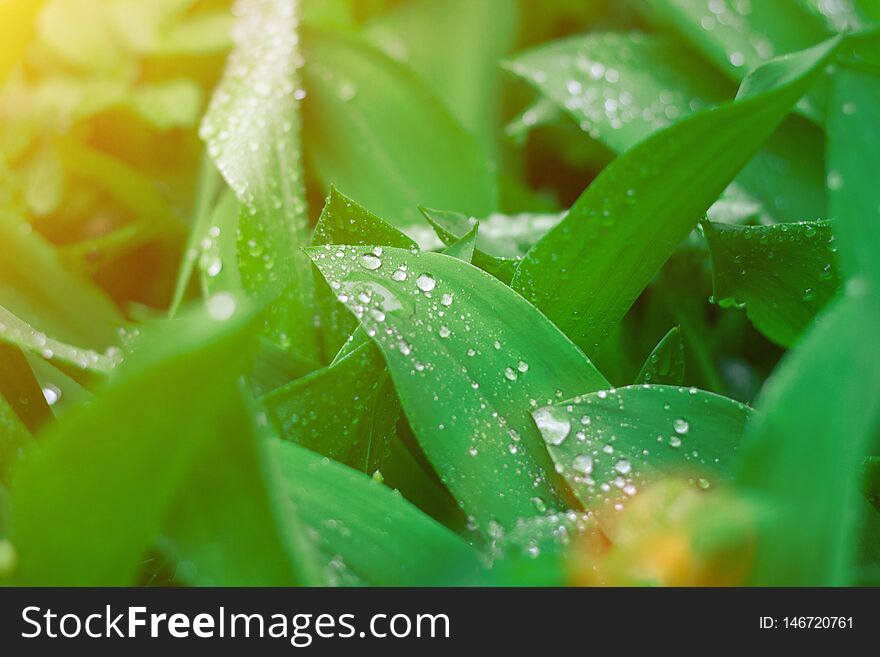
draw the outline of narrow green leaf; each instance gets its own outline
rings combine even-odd
[[[467,133],[426,85],[403,66],[367,44],[352,38],[311,29],[303,32],[307,64],[303,73],[308,94],[304,105],[305,141],[310,160],[326,188],[335,185],[362,203],[371,211],[403,228],[420,223],[419,205],[448,208],[481,216],[494,211],[496,203],[496,185],[487,154],[471,135]]]
[[[445,255],[385,247],[379,255],[368,248],[329,246],[309,249],[310,256],[321,271],[383,353],[408,420],[424,452],[457,500],[484,532],[492,533],[496,523],[509,527],[520,517],[534,515],[547,508],[566,508],[560,497],[564,494],[553,479],[552,465],[528,411],[530,406],[608,385],[588,359],[536,310],[498,280],[465,263]],[[345,257],[335,257],[340,249]]]
[[[826,221],[768,226],[737,226],[704,222],[703,226],[713,259],[713,298],[721,307],[744,306],[754,326],[774,342],[787,347],[793,345],[819,312],[827,305],[839,288],[832,223]]]
[[[755,494],[757,500],[770,509],[759,526],[758,549],[751,581],[760,585],[811,586],[843,585],[851,582],[858,514],[861,469],[868,445],[880,425],[880,351],[871,347],[880,333],[880,309],[875,298],[862,294],[846,296],[829,306],[795,349],[786,356],[757,403],[762,413],[752,418],[743,445],[736,475],[741,486]]]
[[[168,514],[206,449],[225,439],[238,440],[238,431],[231,439],[214,408],[225,408],[252,351],[247,333],[254,323],[252,313],[235,312],[235,299],[221,295],[208,301],[208,313],[163,324],[147,334],[113,381],[89,405],[72,411],[33,448],[13,474],[11,490],[15,510],[12,539],[20,558],[15,578],[19,584],[110,585],[133,584],[144,555],[163,529]],[[187,494],[208,495],[204,490]]]
[[[205,155],[201,157],[190,232],[178,273],[169,309],[169,316],[173,317],[179,309],[201,254],[205,257],[203,270],[208,269],[215,272],[217,265],[210,263],[203,253],[208,250],[203,244],[205,240],[214,240],[211,236],[211,219],[214,202],[219,192],[221,179],[212,161]]]
[[[388,374],[381,354],[373,343],[366,343],[331,365],[269,393],[263,400],[270,417],[279,429],[281,436],[317,452],[370,474],[376,470],[395,433],[395,426],[400,414],[393,388],[388,389]]]
[[[539,308],[580,346],[592,352],[617,322],[704,213],[822,71],[839,42],[835,39],[813,49],[771,62],[754,74],[759,78],[749,85],[753,95],[701,112],[645,139],[606,168],[576,202],[564,220],[532,248],[517,270],[512,285]]]
[[[842,269],[849,278],[863,277],[880,291],[880,261],[877,254],[880,249],[880,187],[877,183],[876,174],[880,167],[880,76],[840,66],[833,78],[832,100],[829,110],[828,130],[827,183],[829,191],[832,216],[836,217],[834,229]]]
[[[122,315],[103,291],[65,266],[54,248],[25,222],[0,210],[0,242],[5,246],[0,252],[0,305],[24,322],[62,342],[67,342],[84,348],[104,349],[119,342],[119,328],[125,323]]]
[[[203,298],[222,292],[237,294],[245,291],[239,266],[237,236],[241,206],[233,192],[227,189],[219,198],[209,215],[206,233],[198,245],[197,271]]]
[[[0,342],[0,397],[3,397],[29,432],[36,433],[52,419],[52,414],[42,390],[26,357],[17,347]]]
[[[473,264],[506,283],[511,281],[517,264],[533,245],[563,218],[560,214],[536,214],[526,213],[515,215],[492,214],[485,218],[479,219],[455,212],[440,211],[422,208],[422,212],[434,229],[438,236],[445,244],[450,245],[468,233],[478,222],[480,227],[476,239],[476,247],[473,257]]]
[[[313,319],[313,296],[311,267],[299,248],[308,243],[308,227],[300,147],[299,105],[302,97],[297,70],[302,61],[298,49],[298,0],[243,0],[238,6],[234,49],[227,64],[226,73],[215,92],[201,129],[209,154],[243,206],[238,228],[238,256],[241,279],[247,291],[255,296],[275,295],[277,299],[270,307],[266,329],[267,336],[306,358],[317,361],[319,354]]]
[[[0,394],[0,487],[7,482],[7,474],[15,465],[19,461],[21,453],[31,444],[32,437],[12,406],[3,394]],[[0,516],[4,510],[0,501]]]
[[[636,383],[651,384],[662,384],[680,386],[684,383],[685,365],[684,344],[680,327],[673,327],[658,343],[646,360],[635,380]]]
[[[25,351],[54,362],[65,371],[75,377],[83,377],[88,381],[108,375],[122,358],[122,351],[116,347],[109,347],[103,352],[91,349],[86,349],[64,343],[48,336],[0,306],[0,340]]]
[[[478,236],[479,224],[475,224],[467,234],[450,244],[443,251],[444,254],[471,264],[475,251],[476,240]]]
[[[457,536],[386,487],[347,467],[323,458],[291,443],[274,440],[269,443],[269,453],[283,475],[283,486],[302,514],[302,518],[318,535],[318,543],[338,576],[341,570],[341,583],[346,583],[345,574],[349,572],[359,580],[374,586],[397,586],[437,584],[449,581],[449,577],[474,577],[481,567],[475,551]]]
[[[535,410],[533,414],[558,468],[587,509],[621,503],[646,484],[663,475],[687,474],[695,477],[702,488],[727,477],[734,465],[734,458],[749,412],[748,407],[727,398],[695,389],[645,384],[596,392]]]
[[[570,115],[581,128],[619,154],[634,146],[649,135],[700,110],[727,100],[734,91],[731,83],[696,57],[691,50],[671,38],[632,33],[594,33],[553,42],[519,56],[508,66]],[[768,221],[793,221],[824,212],[825,200],[822,182],[823,145],[820,130],[805,122],[789,119],[737,176],[732,185],[709,212],[712,218],[718,217],[735,202],[742,207],[746,215],[758,212]]]
[[[618,33],[597,33],[593,32],[548,43],[518,56],[506,65],[514,73],[528,82],[570,115],[592,137],[600,140],[617,153],[623,152],[654,132],[670,125],[678,119],[729,99],[733,86],[682,44],[668,37],[646,35],[640,32]]]
[[[415,242],[401,232],[338,191],[332,186],[312,238],[311,245],[342,244],[369,246],[393,246],[403,248],[415,247]],[[316,282],[316,293],[325,361],[331,360],[357,327],[357,320],[336,300],[336,296],[327,283],[321,279]]]

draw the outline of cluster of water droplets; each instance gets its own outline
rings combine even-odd
[[[236,46],[228,59],[224,78],[216,90],[200,128],[200,136],[206,142],[208,152],[244,207],[245,214],[236,237],[240,254],[248,254],[240,262],[242,279],[247,287],[255,289],[273,288],[287,283],[288,272],[276,266],[291,261],[290,253],[296,242],[294,234],[306,230],[307,220],[299,155],[298,114],[297,105],[305,96],[297,71],[305,64],[298,48],[296,4],[277,0],[240,0],[233,5],[237,18],[233,35]],[[200,266],[208,277],[217,276],[222,269],[217,243],[221,236],[218,228],[214,227],[201,245]],[[257,175],[268,170],[273,175]],[[283,239],[289,233],[292,240]]]
[[[773,43],[764,34],[758,33],[749,18],[753,11],[753,0],[706,0],[706,9],[699,21],[702,30],[716,33],[715,40],[727,44],[726,55],[727,62],[733,67],[739,69],[750,69],[772,58],[776,55]]]
[[[0,335],[3,339],[45,359],[62,361],[84,370],[88,369],[106,373],[118,366],[123,361],[123,350],[116,345],[106,348],[103,352],[93,349],[82,348],[63,343],[48,336],[43,332],[33,327],[5,309],[0,306]]]
[[[493,535],[487,550],[491,560],[522,556],[533,559],[537,559],[544,554],[552,554],[566,549],[586,536],[598,534],[598,526],[591,512],[570,510],[565,512],[553,512],[535,516],[520,518],[509,531]]]
[[[614,388],[575,398],[562,404],[540,408],[533,412],[533,417],[556,463],[558,472],[564,476],[590,509],[609,504],[620,511],[626,499],[632,497],[656,472],[659,461],[669,461],[668,455],[655,450],[675,450],[676,461],[691,462],[700,469],[708,465],[696,444],[688,445],[693,423],[686,417],[676,414],[668,401],[662,403],[663,414],[667,416],[667,431],[655,435],[637,425],[638,419],[627,416],[625,396]],[[678,388],[675,394],[698,395],[697,388]],[[701,488],[708,488],[709,480],[698,476],[692,481]],[[670,388],[645,384],[639,387],[647,391],[662,391]],[[645,434],[635,442],[631,437],[633,430]]]
[[[640,34],[594,34],[579,43],[573,42],[562,47],[549,49],[531,59],[527,58],[511,65],[515,72],[542,87],[579,120],[581,128],[595,139],[610,141],[616,148],[624,148],[640,138],[706,106],[703,100],[678,88],[668,87],[657,89],[654,83],[644,79],[644,69],[655,62],[649,62],[648,50],[644,53],[633,47],[644,40]],[[626,127],[637,132],[633,137],[622,139],[612,134]]]
[[[770,226],[747,226],[734,229],[725,229],[710,236],[710,243],[715,241],[723,246],[723,254],[729,261],[728,265],[733,273],[742,278],[753,276],[763,280],[768,262],[778,261],[778,266],[786,267],[789,259],[795,262],[802,260],[805,254],[810,255],[812,275],[803,278],[806,283],[800,293],[803,301],[809,303],[817,299],[818,290],[814,288],[814,281],[824,284],[833,282],[836,277],[836,244],[830,221],[775,223]],[[745,307],[745,302],[741,299],[712,297],[710,301],[726,306]],[[744,249],[741,240],[754,245]],[[722,253],[715,253],[716,259]],[[824,303],[825,295],[820,299]]]
[[[434,407],[430,415],[436,423],[429,429],[449,436],[448,444],[460,445],[462,459],[439,473],[442,480],[454,489],[456,483],[468,478],[472,486],[480,473],[485,474],[484,458],[505,473],[502,480],[519,482],[515,488],[483,478],[475,483],[497,498],[522,497],[537,513],[545,511],[552,500],[542,500],[538,491],[546,489],[548,474],[529,453],[532,443],[522,439],[522,430],[535,432],[526,408],[512,402],[523,397],[521,386],[530,386],[531,365],[522,354],[506,344],[501,327],[487,326],[484,321],[476,321],[467,301],[463,301],[464,288],[448,283],[418,251],[377,247],[328,246],[312,251],[310,255],[337,296],[360,321],[368,336],[377,341],[392,363],[392,369],[403,363],[404,371],[415,379],[414,384],[431,393]],[[475,528],[484,534],[492,532],[484,517],[482,526],[474,519]],[[469,394],[461,395],[462,382],[468,386]],[[552,400],[532,400],[533,407]]]

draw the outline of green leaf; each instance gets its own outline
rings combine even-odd
[[[754,584],[782,586],[818,586],[841,585],[851,582],[859,504],[865,504],[860,493],[860,475],[867,448],[880,426],[880,351],[872,347],[880,330],[880,309],[875,298],[864,296],[863,291],[846,296],[829,306],[793,351],[784,358],[756,405],[763,413],[754,416],[747,430],[738,465],[737,480],[744,489],[753,493],[762,507],[769,507],[760,524],[752,580]]]
[[[16,346],[0,343],[0,397],[4,398],[13,411],[29,432],[35,434],[52,419],[52,414],[43,392],[25,356]]]
[[[112,301],[95,285],[66,268],[53,247],[34,231],[31,226],[0,210],[0,240],[8,247],[0,253],[0,341],[59,364],[74,375],[90,380],[94,375],[101,376],[108,374],[119,360],[121,352],[117,346],[124,320]]]
[[[237,294],[245,291],[239,266],[237,238],[236,239],[241,211],[241,206],[233,192],[228,189],[222,193],[213,209],[208,215],[208,227],[198,245],[197,270],[203,297],[207,297],[220,292],[227,292]]]
[[[460,213],[434,210],[422,208],[422,212],[431,224],[438,236],[445,244],[450,245],[468,233],[475,225],[480,224],[472,263],[506,283],[511,281],[518,262],[538,240],[562,219],[562,214],[538,214],[524,213],[516,215],[493,214],[480,220]]]
[[[670,125],[676,120],[728,99],[732,91],[730,83],[683,45],[668,37],[646,35],[640,32],[620,33],[608,32],[586,34],[551,42],[518,56],[506,65],[514,73],[531,84],[558,107],[568,112],[583,130],[604,143],[617,153],[623,152],[654,132]]]
[[[476,240],[478,236],[479,224],[475,224],[468,233],[456,241],[447,246],[443,251],[444,254],[471,264],[475,251]]]
[[[190,232],[178,272],[169,309],[169,316],[173,318],[182,303],[195,268],[201,257],[203,264],[202,271],[215,272],[218,266],[222,269],[222,260],[217,264],[203,254],[214,246],[214,237],[210,236],[212,211],[220,189],[221,178],[212,162],[205,153],[200,161]],[[204,240],[210,240],[206,245]]]
[[[365,27],[366,36],[378,47],[410,67],[429,83],[460,123],[482,143],[487,153],[497,157],[502,95],[502,79],[498,63],[514,46],[519,25],[519,5],[513,0],[447,0],[441,3],[430,0],[417,0],[399,6],[381,15]]]
[[[13,468],[20,458],[20,454],[31,444],[32,437],[12,406],[7,400],[5,394],[0,394],[0,486],[7,482],[7,473]],[[0,516],[4,510],[0,501]],[[0,363],[1,368],[4,363]]]
[[[393,246],[403,248],[415,248],[415,242],[401,232],[338,191],[332,186],[312,238],[311,245],[342,244],[369,246]],[[330,361],[357,327],[357,322],[345,308],[336,300],[336,296],[328,285],[322,279],[316,282],[316,293],[325,361]]]
[[[300,90],[297,69],[301,62],[298,46],[298,0],[244,1],[238,5],[236,46],[229,59],[224,77],[215,92],[201,128],[201,134],[220,171],[243,206],[238,228],[238,259],[242,283],[249,293],[258,297],[268,296],[278,297],[270,307],[266,329],[267,336],[305,358],[317,361],[320,354],[313,319],[313,296],[311,267],[299,248],[308,243],[308,226],[300,148],[299,121]]]
[[[696,477],[701,488],[728,477],[734,466],[734,458],[749,412],[748,407],[727,398],[695,389],[645,384],[596,392],[535,410],[533,415],[558,469],[587,509],[621,503],[644,485],[661,476],[686,474]]]
[[[418,207],[422,205],[448,208],[480,216],[493,212],[496,204],[496,183],[485,151],[448,112],[439,98],[406,68],[367,44],[350,37],[310,29],[303,31],[307,65],[304,70],[304,82],[308,92],[304,106],[304,136],[307,152],[316,174],[327,188],[335,184],[376,214],[403,228],[420,223]]]
[[[392,438],[396,437],[395,426],[401,412],[380,352],[372,343],[366,343],[332,364],[271,392],[262,400],[269,414],[283,437],[317,452],[370,474],[378,468]]]
[[[563,492],[553,479],[551,462],[528,413],[530,404],[543,404],[575,393],[608,385],[588,359],[536,310],[498,280],[461,261],[445,255],[385,247],[378,255],[369,248],[329,246],[307,250],[315,263],[355,316],[383,353],[408,420],[422,448],[443,481],[476,524],[490,534],[497,525],[509,527],[520,517],[540,514],[540,509],[561,508]]]
[[[842,270],[851,278],[862,277],[880,291],[880,266],[877,255],[880,248],[880,194],[875,175],[880,168],[880,77],[841,66],[833,77],[832,101],[829,109],[828,132],[827,180],[832,214],[836,219],[834,230]]]
[[[645,139],[608,166],[575,203],[564,220],[532,248],[517,270],[512,285],[540,309],[578,344],[592,352],[618,321],[703,214],[781,121],[824,68],[839,41],[833,40],[807,51],[774,61],[755,72],[756,80],[748,85],[753,95],[701,112]]]
[[[698,59],[691,50],[669,38],[633,33],[592,33],[551,43],[517,57],[509,67],[570,115],[581,128],[619,154],[634,146],[652,133],[709,106],[718,104],[729,98],[733,89],[729,81]],[[781,128],[740,172],[732,186],[709,212],[715,217],[734,201],[745,205],[746,216],[758,209],[768,221],[796,221],[823,211],[825,203],[822,181],[823,144],[819,130],[803,121],[788,120]]]
[[[648,0],[649,13],[665,25],[671,26],[716,66],[733,80],[742,80],[747,73],[774,57],[809,48],[826,39],[830,34],[819,18],[794,2],[782,1],[738,2],[734,0],[714,0],[707,4],[706,0]]]
[[[67,342],[86,348],[103,349],[119,342],[118,332],[124,321],[121,314],[107,295],[93,284],[66,267],[60,259],[55,249],[26,223],[0,209],[0,242],[5,246],[0,252],[0,305],[20,319],[60,341]]]
[[[348,573],[367,584],[377,586],[406,586],[445,583],[453,576],[473,578],[481,567],[475,551],[460,538],[384,486],[345,466],[320,457],[290,443],[274,440],[269,443],[269,453],[283,475],[283,487],[301,512],[303,520],[318,534],[318,544],[330,562],[330,567],[342,572],[342,584]]]
[[[684,383],[685,366],[684,343],[679,327],[673,327],[658,343],[646,360],[635,380],[636,383],[651,384],[663,384],[680,386]]]
[[[223,415],[215,411],[228,405],[231,396],[237,393],[236,381],[247,365],[253,349],[248,334],[254,322],[252,313],[235,312],[235,300],[226,294],[208,300],[208,312],[188,319],[166,322],[147,334],[110,385],[88,405],[72,411],[31,449],[13,476],[11,491],[15,511],[12,538],[20,559],[14,580],[20,584],[85,585],[134,584],[143,556],[156,539],[183,491],[221,505],[226,502],[211,491],[185,489],[189,478],[202,457],[224,440],[240,440],[238,431],[226,434]],[[234,526],[216,547],[235,550]]]
[[[704,222],[703,226],[713,259],[713,298],[721,307],[745,306],[749,318],[758,330],[776,343],[786,347],[793,345],[819,312],[827,305],[839,288],[832,223],[826,221],[768,226],[737,226]]]
[[[203,448],[168,516],[159,545],[163,552],[177,562],[179,571],[190,565],[188,583],[199,586],[260,586],[301,584],[306,585],[324,585],[326,580],[317,550],[306,538],[297,507],[284,497],[277,464],[269,462],[271,455],[264,440],[270,432],[256,424],[266,419],[241,395],[230,394],[217,415],[217,433],[223,440],[214,440]],[[299,573],[290,568],[294,562],[299,566]]]

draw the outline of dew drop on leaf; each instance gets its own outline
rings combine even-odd
[[[367,253],[360,256],[360,263],[365,269],[370,270],[376,270],[380,268],[382,264],[380,258],[375,255],[371,253]]]
[[[424,273],[419,276],[416,281],[417,287],[424,292],[429,292],[433,290],[436,285],[436,281],[430,274]]]
[[[567,438],[571,430],[571,424],[567,417],[563,416],[557,417],[552,409],[548,408],[541,408],[533,414],[536,423],[546,443],[553,446],[561,445]]]

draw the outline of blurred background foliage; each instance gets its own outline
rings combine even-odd
[[[222,0],[52,0],[44,3],[6,0],[11,16],[2,27],[6,43],[1,73],[6,79],[0,95],[0,203],[55,247],[64,265],[96,281],[130,318],[155,314],[168,304],[196,200],[194,193],[201,149],[196,129],[231,44],[229,3]],[[360,35],[420,74],[467,129],[479,137],[497,165],[501,183],[500,212],[558,212],[568,207],[613,155],[606,147],[558,112],[535,126],[510,123],[530,107],[534,97],[527,87],[499,66],[498,61],[537,43],[590,31],[657,29],[634,2],[552,0],[548,2],[408,2],[372,0],[312,0],[304,3],[304,22]],[[781,352],[752,328],[741,314],[726,312],[703,302],[712,294],[706,247],[697,238],[676,255],[597,358],[612,382],[630,380],[671,324],[684,327],[689,383],[746,400],[751,399]],[[326,189],[313,178],[309,185],[310,212],[316,220]],[[305,111],[306,161],[309,157],[309,111]]]
[[[654,130],[700,108],[731,98],[749,70],[774,56],[809,47],[837,33],[871,28],[880,22],[878,4],[869,0],[707,0],[711,28],[687,12],[696,3],[622,0],[302,0],[302,30],[338,35],[358,53],[350,58],[304,37],[303,155],[309,223],[315,225],[332,184],[430,249],[442,246],[416,209],[417,204],[474,216],[563,214],[610,161]],[[135,338],[139,321],[166,316],[197,219],[224,207],[198,128],[232,46],[233,13],[227,0],[0,0],[0,306],[63,342],[94,350],[93,371],[113,365],[97,358]],[[724,261],[739,240],[781,239],[776,223],[832,219],[825,196],[825,113],[829,89],[820,86],[772,138],[767,168],[781,180],[805,180],[782,193],[762,188],[761,173],[740,177],[708,214],[711,221],[689,235],[591,358],[613,386],[637,381],[657,344],[669,333],[684,357],[656,371],[678,385],[693,386],[751,404],[785,352],[832,298],[840,281],[835,264],[826,290],[807,290],[809,311],[800,320],[736,277],[740,261]],[[669,480],[646,494],[611,533],[621,548],[608,557],[597,532],[577,554],[590,556],[561,574],[556,563],[516,561],[506,565],[516,582],[727,584],[743,581],[743,555],[754,553],[753,535],[735,530],[744,524],[740,498],[722,496],[700,503],[691,489]],[[382,151],[392,171],[410,172],[418,203],[395,196],[392,183],[382,184],[385,163],[333,157],[342,150],[356,152],[364,133],[335,133],[346,114],[345,102],[364,92],[333,67],[347,62],[375,66],[399,98],[419,98],[437,111],[437,124],[379,125],[371,136],[430,141],[465,131],[470,152],[488,163],[487,184],[478,195],[458,195],[430,165],[408,167],[420,151]],[[634,71],[647,66],[659,81],[634,78],[633,86],[654,93],[666,113],[656,125],[647,120],[628,131],[581,115],[585,109],[554,100],[552,82],[536,76],[543,46],[578,35]],[[16,430],[21,421],[33,432],[90,395],[91,375],[4,344],[0,380],[15,412],[0,418]],[[467,522],[434,479],[430,488],[409,487],[402,476],[400,488],[419,506],[456,529]],[[288,360],[272,376],[295,378],[315,369],[318,363]],[[609,33],[629,35],[657,51],[631,53]],[[185,278],[184,298],[196,298],[205,282]],[[833,263],[835,256],[827,240],[812,262]],[[703,553],[682,539],[702,526]],[[207,246],[195,245],[201,268],[211,268]],[[594,77],[597,85],[618,82],[605,68]],[[405,418],[399,418],[401,440],[414,443]],[[326,105],[327,87],[334,86],[339,102]],[[869,57],[857,63],[875,74],[877,62]],[[866,551],[876,550],[876,531],[867,535]],[[523,254],[538,236],[525,236],[519,249]],[[717,26],[725,38],[704,39]],[[621,103],[620,95],[605,95],[606,102]],[[759,253],[749,271],[761,267]],[[804,208],[785,204],[794,197]]]

